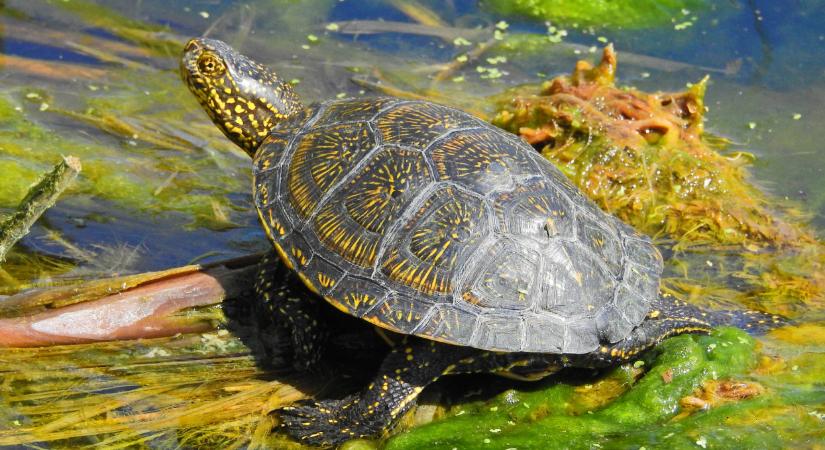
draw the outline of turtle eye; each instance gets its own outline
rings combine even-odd
[[[197,62],[199,70],[202,74],[212,77],[221,77],[225,72],[225,66],[218,58],[211,54],[205,53],[199,57]]]

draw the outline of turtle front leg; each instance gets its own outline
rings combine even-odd
[[[333,446],[351,439],[376,435],[389,426],[413,406],[418,395],[426,386],[445,374],[452,373],[465,364],[461,361],[475,361],[474,356],[484,352],[471,348],[448,345],[421,339],[411,339],[406,343],[394,349],[383,361],[377,375],[361,393],[341,400],[303,401],[280,410],[281,426],[287,433],[300,442],[315,446]]]
[[[297,278],[294,273],[285,267],[273,251],[265,255],[259,265],[255,288],[256,293],[262,300],[269,315],[277,328],[285,329],[291,337],[293,356],[292,366],[299,371],[308,371],[316,368],[322,354],[322,348],[327,334],[320,319],[319,303]]]

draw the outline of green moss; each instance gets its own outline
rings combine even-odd
[[[29,167],[24,161],[11,159],[0,159],[0,174],[16,174],[12,177],[4,177],[3,181],[0,185],[0,208],[14,208],[23,198],[31,185],[37,181],[39,177],[38,172]]]
[[[686,20],[691,15],[708,9],[712,3],[705,0],[541,0],[486,0],[481,3],[498,14],[509,16],[520,16],[542,21],[548,20],[565,26],[575,24],[583,26],[641,28],[663,25]],[[687,11],[687,15],[682,11]]]
[[[132,174],[126,170],[112,170],[112,163],[101,160],[84,161],[84,177],[91,183],[94,194],[113,201],[125,203],[133,207],[140,205],[150,206],[155,203],[152,199],[152,183],[148,183],[146,179]]]
[[[706,381],[743,375],[756,364],[755,341],[741,330],[726,328],[717,330],[711,336],[692,336],[684,335],[669,339],[660,345],[649,363],[653,365],[634,385],[628,367],[614,368],[601,382],[612,380],[624,385],[627,391],[617,399],[600,408],[585,411],[575,406],[590,403],[586,398],[590,389],[575,388],[568,384],[559,384],[546,389],[530,392],[509,391],[481,404],[459,405],[452,408],[450,417],[415,429],[392,438],[387,444],[387,449],[440,448],[511,448],[525,449],[556,448],[585,448],[613,436],[662,424],[680,411],[679,400],[690,395]]]
[[[0,159],[5,170],[20,170],[20,175],[0,188],[0,207],[14,206],[22,198],[21,193],[32,181],[31,174],[47,171],[61,155],[73,155],[82,159],[83,171],[71,190],[63,195],[62,202],[76,193],[106,200],[128,209],[146,212],[180,211],[192,217],[192,225],[221,230],[234,226],[228,216],[235,208],[228,197],[230,193],[249,192],[248,159],[232,155],[232,145],[207,121],[200,108],[174,73],[164,73],[151,77],[135,77],[133,72],[112,70],[110,84],[96,84],[77,98],[26,88],[0,93]],[[191,119],[194,114],[204,119],[201,125]],[[91,135],[85,131],[91,128],[98,133]]]

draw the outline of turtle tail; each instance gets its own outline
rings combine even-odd
[[[658,301],[653,307],[654,313],[679,321],[679,318],[687,324],[698,325],[705,325],[709,328],[724,326],[736,327],[746,331],[750,334],[755,335],[763,334],[773,329],[792,324],[790,320],[781,316],[753,310],[707,310],[688,303],[677,300],[671,295],[661,292]]]
[[[726,326],[730,326],[742,329],[753,335],[757,335],[766,333],[773,329],[791,324],[790,320],[781,316],[753,310],[721,310],[706,312],[709,322],[713,327]]]

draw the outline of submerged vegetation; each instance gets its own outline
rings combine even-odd
[[[673,23],[683,23],[692,16],[712,8],[714,4],[705,0],[594,0],[483,0],[482,4],[500,14],[507,16],[516,15],[538,20],[548,20],[561,25],[638,28],[653,27]]]
[[[51,216],[48,212],[34,237],[14,248],[0,270],[0,295],[63,282],[68,274],[128,272],[134,267],[109,260],[122,245],[109,234],[132,223],[138,236],[157,236],[157,220],[171,237],[166,245],[245,253],[267,248],[249,207],[249,162],[206,119],[178,79],[176,58],[187,36],[204,32],[227,40],[279,68],[308,99],[370,94],[377,88],[429,98],[493,117],[494,123],[527,139],[603,208],[653,237],[667,259],[665,289],[682,299],[712,307],[747,307],[793,317],[800,323],[755,340],[737,329],[720,329],[710,336],[678,336],[633,363],[602,373],[568,372],[539,383],[520,383],[488,377],[468,377],[436,384],[387,440],[346,444],[350,448],[601,448],[670,446],[676,448],[814,447],[825,440],[825,389],[825,254],[805,205],[770,195],[752,174],[756,157],[742,145],[705,132],[708,79],[700,79],[683,92],[650,93],[616,84],[616,56],[608,50],[600,64],[578,63],[572,75],[508,90],[513,83],[541,79],[589,51],[587,46],[563,43],[560,29],[543,34],[519,33],[502,20],[525,15],[563,27],[660,28],[670,30],[718,7],[701,0],[658,2],[587,2],[561,8],[553,1],[484,2],[495,14],[480,28],[476,17],[441,17],[426,6],[445,2],[410,1],[364,2],[365,8],[393,8],[390,17],[413,22],[381,28],[381,21],[346,23],[334,0],[267,0],[239,7],[173,11],[175,26],[158,25],[171,11],[163,2],[139,2],[147,9],[103,8],[94,1],[6,2],[0,11],[5,33],[38,45],[66,41],[64,61],[25,55],[0,54],[5,80],[0,95],[0,173],[15,174],[0,181],[0,212],[9,214],[33,182],[65,153],[83,160],[83,171]],[[232,314],[233,305],[200,307],[181,312],[181,322],[208,330],[155,339],[0,350],[0,446],[91,447],[299,448],[277,432],[273,409],[329,386],[329,378],[292,378],[260,364],[260,344],[242,329],[250,311]],[[684,70],[688,65],[630,54],[622,62],[644,72]],[[341,371],[333,384],[354,389],[365,377],[362,373]],[[158,268],[182,247],[142,255]],[[336,352],[369,357],[372,353],[346,347]],[[407,50],[433,52],[410,63]],[[130,261],[137,249],[123,245],[121,259]],[[180,232],[199,231],[197,240]]]

